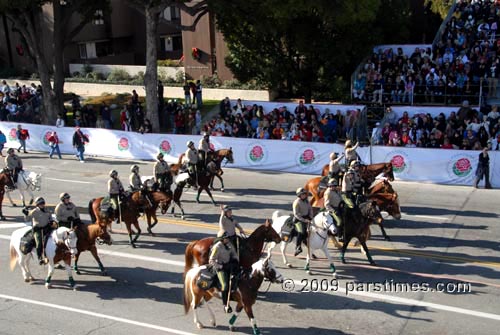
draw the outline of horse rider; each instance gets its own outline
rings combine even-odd
[[[342,197],[344,201],[349,208],[354,208],[356,204],[356,200],[357,196],[361,194],[362,185],[363,181],[359,173],[359,169],[360,163],[356,159],[350,163],[350,167],[344,176],[342,184]]]
[[[307,199],[309,192],[302,188],[298,188],[296,191],[297,199],[294,200],[293,205],[293,211],[295,228],[297,233],[297,240],[296,244],[295,257],[302,252],[302,247],[301,249],[302,242],[306,242],[306,234],[308,229],[308,225],[310,224],[313,217],[313,213],[311,205]]]
[[[9,148],[7,152],[8,154],[6,158],[5,159],[5,163],[7,168],[10,172],[12,176],[14,184],[14,188],[16,188],[18,177],[20,171],[23,171],[23,164],[21,158],[15,154],[15,150],[13,148]]]
[[[120,202],[123,198],[124,194],[124,189],[122,184],[118,177],[118,172],[115,170],[111,170],[109,174],[110,178],[107,182],[109,195],[112,206],[115,211],[115,213],[119,212],[119,208]],[[121,219],[119,215],[115,215],[118,223]]]
[[[329,167],[328,178],[330,179],[334,178],[337,180],[339,180],[341,169],[340,164],[340,160],[344,157],[344,153],[338,157],[336,153],[334,152],[330,154],[329,159],[330,157]]]
[[[202,137],[199,142],[198,147],[198,151],[203,168],[205,168],[207,164],[207,156],[210,150],[209,132],[204,132]]]
[[[328,182],[328,187],[325,192],[323,196],[325,209],[331,214],[335,221],[339,232],[337,235],[339,236],[344,235],[340,233],[342,229],[342,216],[340,210],[340,205],[343,200],[341,195],[339,191],[339,186],[338,182],[335,178],[331,178]]]
[[[60,203],[55,207],[55,211],[56,219],[59,225],[65,227],[70,228],[70,229],[77,225],[81,223],[80,217],[76,205],[70,201],[70,195],[67,193],[61,193],[59,197]]]
[[[188,148],[185,153],[185,160],[187,164],[188,168],[188,173],[192,181],[192,186],[196,188],[197,188],[197,172],[198,154],[193,141],[188,141],[187,144],[187,148]]]
[[[52,219],[51,214],[45,207],[45,201],[43,197],[37,197],[34,203],[36,207],[30,211],[26,207],[22,211],[26,222],[31,221],[32,225],[33,235],[35,240],[36,246],[36,251],[40,265],[46,264],[46,259],[44,258],[43,251],[45,243],[50,233],[50,230],[55,223]]]
[[[232,214],[232,209],[229,205],[221,206],[221,215],[219,221],[219,233],[226,233],[236,250],[238,250],[239,244],[237,241],[238,237],[236,234],[236,228],[238,228],[240,235],[244,234],[244,231],[240,224],[236,221]]]
[[[131,166],[131,173],[129,177],[129,186],[131,193],[135,192],[140,191],[141,197],[147,201],[149,206],[152,206],[152,202],[150,198],[149,197],[148,191],[144,184],[142,183],[141,178],[139,172],[139,166],[135,164]]]
[[[346,167],[350,167],[351,162],[359,159],[359,155],[357,154],[356,150],[359,146],[359,142],[357,142],[353,147],[351,140],[347,140],[345,143],[345,147],[344,151],[345,157],[345,161]]]
[[[164,191],[170,190],[170,186],[172,182],[172,179],[169,164],[164,160],[164,156],[161,152],[157,156],[157,160],[154,165],[154,172],[155,180],[159,185],[159,190]]]
[[[231,279],[231,289],[237,289],[236,275],[239,268],[239,260],[238,255],[226,232],[219,231],[218,236],[220,239],[211,249],[209,260],[209,264],[216,273],[221,286],[222,300],[224,307],[225,313],[232,313],[232,310],[229,304],[230,295],[229,288],[229,279]]]

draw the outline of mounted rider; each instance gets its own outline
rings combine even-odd
[[[343,157],[344,157],[344,153],[338,157],[337,158],[337,153],[334,152],[330,154],[329,159],[330,157],[329,167],[328,178],[330,179],[334,178],[338,181],[340,179],[341,175],[341,171],[340,162]]]
[[[45,201],[43,197],[37,197],[34,202],[36,207],[30,211],[26,207],[22,211],[26,222],[31,221],[32,223],[32,227],[33,235],[35,239],[36,247],[36,251],[40,265],[46,264],[48,262],[44,257],[43,252],[44,246],[50,234],[51,228],[56,228],[52,226],[57,224],[52,220],[51,213],[45,208]]]
[[[237,289],[237,273],[239,269],[239,258],[237,253],[226,232],[222,233],[221,230],[218,234],[219,241],[211,248],[209,260],[209,264],[216,273],[221,285],[222,299],[224,309],[226,313],[232,313],[232,309],[229,305],[229,279],[231,279],[231,289]]]
[[[339,191],[340,189],[337,179],[331,178],[328,182],[327,186],[328,186],[324,194],[324,205],[326,210],[331,214],[335,221],[339,232],[341,231],[342,227],[342,217],[340,205],[343,200],[341,195]],[[343,234],[338,233],[338,236],[341,236]]]
[[[237,240],[239,238],[236,234],[236,228],[238,228],[240,235],[244,234],[244,230],[241,226],[235,219],[232,214],[232,209],[229,205],[221,206],[221,213],[219,221],[219,230],[218,235],[221,234],[226,233],[226,234],[234,246],[238,251],[239,243]]]
[[[165,161],[163,153],[159,153],[157,156],[157,160],[154,165],[154,171],[155,180],[158,184],[160,190],[165,192],[170,189],[172,182],[172,177],[169,164]]]
[[[293,205],[293,211],[295,228],[297,233],[297,240],[296,244],[295,257],[302,252],[302,247],[301,249],[302,242],[306,242],[306,234],[308,230],[308,227],[311,222],[313,215],[312,207],[307,198],[310,193],[303,188],[298,188],[296,191],[297,199],[294,200]]]
[[[77,225],[81,223],[80,217],[76,205],[70,201],[70,195],[67,193],[62,193],[59,195],[60,203],[56,206],[55,211],[56,219],[60,227],[61,226],[66,227],[70,229]]]
[[[152,206],[152,202],[149,196],[148,190],[142,182],[141,177],[139,173],[139,166],[135,164],[130,167],[131,173],[129,177],[129,186],[131,193],[135,192],[140,191],[141,197],[146,200],[149,206]]]
[[[15,150],[13,148],[9,148],[7,152],[8,155],[5,159],[5,163],[7,168],[10,172],[13,179],[14,185],[13,189],[14,188],[16,188],[19,172],[23,171],[23,166],[22,159],[18,156],[15,154]]]
[[[197,173],[198,153],[196,149],[195,150],[194,142],[189,140],[186,144],[186,145],[188,149],[186,150],[184,158],[188,168],[188,173],[192,182],[193,183],[191,183],[193,187],[197,188]]]
[[[199,142],[198,147],[198,151],[200,159],[200,164],[201,162],[204,169],[207,165],[208,161],[207,162],[208,155],[211,150],[210,145],[209,134],[208,132],[204,132],[202,137]]]
[[[355,160],[350,163],[350,167],[344,176],[342,186],[342,197],[344,201],[349,208],[354,208],[357,203],[357,197],[361,196],[362,186],[363,181],[360,175],[359,170],[360,165],[359,161]]]
[[[359,142],[357,142],[353,147],[351,140],[347,140],[345,143],[345,147],[344,151],[345,157],[345,163],[346,167],[350,167],[352,161],[359,160],[360,158],[356,151],[356,150],[359,146]]]
[[[121,219],[119,214],[120,208],[120,203],[124,199],[125,191],[121,182],[118,176],[118,172],[115,170],[111,170],[109,173],[110,178],[107,183],[110,200],[113,208],[118,215],[115,216],[118,223]]]

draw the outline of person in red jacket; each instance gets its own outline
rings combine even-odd
[[[51,160],[53,155],[55,151],[60,159],[62,159],[61,152],[60,154],[59,144],[60,142],[57,134],[54,130],[48,138],[50,148],[49,157]]]

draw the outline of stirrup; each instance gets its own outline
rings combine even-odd
[[[232,309],[231,306],[224,306],[224,310],[226,314],[228,314],[232,313]]]

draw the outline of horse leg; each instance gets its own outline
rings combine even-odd
[[[133,240],[132,235],[131,223],[127,221],[126,222],[126,226],[128,234],[129,239],[129,243],[133,248],[137,248],[136,247]]]
[[[31,255],[23,255],[16,250],[17,256],[17,261],[22,271],[23,277],[25,282],[29,282],[29,269],[27,265],[27,258],[31,257],[29,256]]]
[[[210,308],[210,304],[207,303],[206,305],[208,309],[210,316],[210,323],[212,327],[216,327],[216,322],[215,315],[211,307]]]
[[[376,264],[373,260],[369,252],[368,248],[366,244],[366,240],[365,242],[361,242],[362,247],[366,254],[368,260],[371,265],[376,265]]]
[[[324,245],[323,246],[322,250],[326,257],[327,257],[333,277],[336,279],[336,269],[331,256],[328,249],[328,240],[326,240]]]
[[[70,267],[71,261],[71,255],[70,257],[69,255],[65,257],[64,262],[66,271],[68,275],[68,278],[70,286],[74,290],[76,290],[76,284],[72,275],[71,266]]]
[[[208,188],[208,186],[207,186],[204,188],[207,193],[209,196],[211,200],[213,205],[216,206],[217,206],[217,204],[214,199],[212,195],[212,194]]]
[[[181,218],[183,221],[185,217],[185,213],[184,211],[180,201],[175,201],[173,207],[174,207],[176,203],[179,208],[180,208],[181,212]]]
[[[224,187],[223,178],[219,175],[218,174],[216,175],[219,180],[220,180],[221,184],[221,192],[224,192],[225,188]]]
[[[209,188],[212,190],[214,190],[213,183],[214,183],[215,175],[212,175],[210,178]]]
[[[382,232],[383,236],[386,241],[390,241],[391,240],[389,236],[387,235],[382,223],[380,223],[378,224]]]
[[[280,248],[284,264],[288,267],[291,268],[292,266],[288,261],[286,256],[286,252],[287,242],[282,241],[280,244]]]
[[[11,191],[6,191],[6,194],[8,198],[10,203],[13,207],[17,207],[17,204],[14,203],[10,195]]]
[[[107,272],[104,267],[102,263],[98,254],[97,249],[95,245],[93,245],[90,250],[91,253],[96,261],[98,265],[102,275],[105,276],[107,275]],[[75,261],[76,263],[76,260]]]
[[[32,191],[28,188],[27,187],[27,191],[30,196],[29,206],[30,205],[32,205],[34,201],[34,196]]]
[[[53,274],[54,270],[54,265],[53,258],[49,258],[48,269],[48,274],[45,281],[45,287],[48,289],[52,287],[51,282],[51,278]]]
[[[346,264],[345,257],[345,252],[349,243],[352,238],[353,237],[346,237],[345,242],[344,240],[341,252],[341,260],[343,264]]]
[[[75,256],[73,270],[74,270],[76,274],[81,275],[81,273],[78,268],[78,263],[80,252],[78,252]]]
[[[136,229],[137,229],[137,233],[136,233],[134,238],[133,241],[135,243],[139,237],[141,233],[141,228],[140,230],[139,224],[137,220],[136,219],[133,223]]]
[[[239,301],[235,309],[235,313],[232,316],[229,321],[229,328],[231,332],[235,331],[236,329],[236,327],[234,325],[239,315],[243,309],[243,304],[240,302]]]
[[[310,248],[310,243],[308,243],[307,247],[306,245],[307,250],[306,257],[306,264],[304,268],[307,274],[311,275],[312,273],[312,271],[310,271],[310,255],[312,250]]]
[[[253,334],[255,335],[259,335],[261,334],[260,330],[257,325],[253,313],[252,307],[249,305],[245,305],[244,308],[247,315],[249,317],[251,326],[253,330]]]
[[[202,189],[200,186],[197,191],[196,202],[199,203],[200,203],[200,200],[199,200]]]

